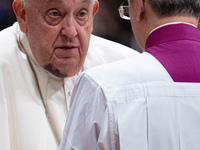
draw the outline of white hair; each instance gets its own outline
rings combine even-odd
[[[26,7],[30,6],[30,0],[21,0],[22,3],[24,7]]]

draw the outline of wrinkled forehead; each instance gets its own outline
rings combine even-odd
[[[58,2],[61,1],[59,2],[64,1],[66,0],[47,0],[47,2]],[[93,2],[94,5],[95,0],[81,0],[79,1],[86,2]]]

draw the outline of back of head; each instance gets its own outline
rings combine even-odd
[[[197,19],[200,15],[200,0],[148,0],[148,2],[152,9],[159,18],[175,16],[179,15],[182,16],[195,16]]]

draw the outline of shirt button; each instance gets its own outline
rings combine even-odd
[[[70,96],[72,95],[72,91],[71,89],[68,93],[69,97]]]

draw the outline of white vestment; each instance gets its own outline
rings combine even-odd
[[[70,101],[71,92],[73,88],[77,76],[63,79],[56,78],[39,66],[30,49],[26,36],[21,32],[17,23],[16,22],[13,26],[0,32],[0,107],[0,150],[58,150],[58,145],[56,142],[54,134],[58,137],[58,142],[62,137],[62,135]],[[86,70],[92,67],[129,57],[139,54],[138,53],[129,48],[113,42],[92,35],[88,53],[83,69]],[[54,131],[53,133],[46,116],[49,116]],[[45,116],[45,106],[49,114]],[[25,50],[28,55],[30,62],[28,62],[27,54],[26,56],[24,52]],[[43,96],[43,102],[41,99]]]
[[[145,52],[139,57],[120,61],[88,70],[77,80],[72,96],[70,108],[60,148],[59,150],[146,150],[200,150],[200,92],[200,84],[190,83],[174,83],[165,68],[152,56]]]

